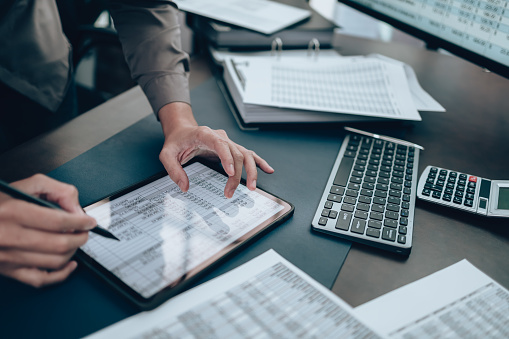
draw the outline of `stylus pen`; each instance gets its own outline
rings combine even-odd
[[[0,181],[0,191],[9,195],[14,198],[21,200],[41,206],[56,209],[62,209],[57,205],[52,203],[38,198],[30,195],[18,190],[7,183],[1,180]],[[107,238],[113,239],[119,241],[119,239],[112,234],[112,233],[105,229],[97,225],[96,227],[90,230],[90,231]]]
[[[379,139],[403,145],[417,148],[424,151],[424,147],[421,146],[410,142],[390,137],[382,135],[372,133],[364,131],[349,127],[344,127],[345,130],[359,134],[360,134],[372,137],[376,139]]]

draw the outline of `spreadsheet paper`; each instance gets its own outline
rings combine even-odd
[[[403,66],[375,59],[353,58],[339,58],[335,60],[299,61],[293,61],[288,59],[283,63],[274,58],[265,59],[259,58],[249,58],[249,66],[245,70],[246,89],[244,99],[244,103],[251,104],[327,112],[346,113],[385,118],[412,120],[421,120],[412,98]]]

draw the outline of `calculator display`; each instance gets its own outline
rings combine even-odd
[[[508,210],[509,210],[509,187],[500,187],[499,189],[498,204],[497,209]]]

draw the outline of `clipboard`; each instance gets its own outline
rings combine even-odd
[[[202,276],[225,259],[292,216],[294,211],[293,205],[259,188],[250,192],[242,181],[231,199],[225,199],[223,192],[227,177],[223,172],[203,162],[193,161],[183,166],[190,180],[189,192],[183,193],[164,171],[84,207],[86,213],[96,218],[98,224],[112,232],[120,241],[113,240],[91,234],[88,242],[77,251],[77,258],[141,310],[151,310],[173,296],[188,289]]]

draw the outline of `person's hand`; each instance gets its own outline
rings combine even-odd
[[[224,193],[227,198],[231,198],[240,182],[243,165],[246,171],[246,186],[251,190],[256,189],[257,167],[268,173],[274,172],[267,162],[255,153],[231,141],[223,130],[213,130],[205,126],[198,126],[193,116],[191,108],[187,103],[175,102],[164,106],[159,112],[159,116],[165,137],[165,142],[159,157],[170,177],[180,188],[185,193],[189,188],[189,179],[181,166],[196,156],[211,158],[219,158],[223,167],[229,178],[224,189]]]
[[[44,199],[60,205],[63,210],[58,210],[40,206],[20,200],[14,199],[7,195],[0,193],[0,274],[6,276],[35,287],[39,287],[60,282],[66,279],[77,266],[75,261],[69,261],[78,247],[86,243],[88,239],[88,231],[97,225],[95,219],[85,214],[79,204],[77,189],[73,186],[59,182],[41,174],[12,183],[11,185],[24,192]]]

